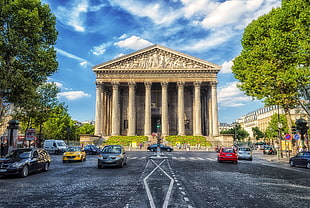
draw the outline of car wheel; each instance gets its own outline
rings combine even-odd
[[[20,177],[24,177],[23,178],[28,176],[29,172],[29,169],[27,165],[25,165],[22,169],[22,171],[20,173]]]
[[[63,163],[66,163],[68,161],[63,160]]]
[[[253,159],[254,158],[250,158],[249,161],[252,161]]]
[[[99,163],[98,165],[98,169],[102,169],[102,167]]]
[[[86,157],[85,155],[84,161],[86,161]]]
[[[310,162],[307,162],[306,167],[306,168],[310,169]]]
[[[167,152],[171,152],[171,151],[170,147],[168,150],[167,148]]]
[[[295,166],[295,163],[292,161],[290,161],[290,166],[293,167]]]
[[[124,166],[124,161],[120,161],[122,162],[119,164],[120,169],[121,168],[125,167]]]
[[[235,164],[238,164],[238,161],[234,161]]]
[[[49,163],[47,161],[44,165],[43,170],[45,172],[47,172],[49,168]]]

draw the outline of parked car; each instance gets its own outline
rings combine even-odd
[[[263,151],[263,154],[272,155],[276,154],[276,149],[275,148],[270,146],[266,146]]]
[[[253,157],[252,156],[252,151],[250,147],[239,147],[238,150],[238,157],[239,161],[241,159],[249,160],[252,161]]]
[[[218,154],[217,161],[221,163],[221,162],[225,161],[229,161],[237,164],[238,162],[238,155],[236,151],[234,150],[236,149],[230,148],[221,148]]]
[[[162,144],[160,144],[160,151],[165,151],[169,152],[173,151],[173,148],[169,146],[166,146]],[[158,144],[155,144],[148,146],[147,149],[148,150],[152,152],[156,152],[157,150]]]
[[[49,153],[46,150],[42,149],[25,148],[23,149],[19,149],[13,150],[6,155],[5,158],[0,158],[0,175],[18,175],[21,177],[27,177],[30,173],[42,171],[48,171],[50,164],[51,161]]]
[[[85,150],[86,154],[92,155],[95,155],[100,153],[100,148],[94,145],[87,145],[84,147],[84,152]]]
[[[43,146],[43,148],[49,152],[50,154],[54,153],[55,154],[61,154],[66,151],[67,147],[66,143],[62,140],[45,140]]]
[[[86,160],[86,154],[85,152],[81,147],[77,146],[72,146],[67,148],[66,152],[63,153],[63,162],[66,163],[64,162],[77,161],[81,161],[81,162]]]
[[[310,152],[308,151],[302,151],[304,152],[299,152],[296,156],[292,157],[289,162],[291,167],[298,166],[306,167],[306,168],[310,169]]]
[[[119,145],[108,145],[103,147],[99,155],[98,156],[98,167],[99,169],[105,167],[103,166],[108,166],[125,167],[123,166],[127,164],[127,155],[125,150],[123,146]]]

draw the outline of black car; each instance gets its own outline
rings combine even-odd
[[[21,177],[27,177],[29,173],[43,171],[48,171],[50,164],[50,156],[48,152],[46,150],[42,149],[24,148],[26,149],[19,149],[13,150],[3,158],[0,159],[0,175],[18,175]]]
[[[275,155],[277,152],[275,148],[270,146],[268,146],[264,148],[263,153],[264,154],[271,155]]]
[[[310,152],[308,151],[302,151],[304,152],[300,152],[294,157],[290,158],[290,165],[291,167],[298,166],[302,166],[307,168],[310,169]]]
[[[85,150],[86,154],[92,155],[96,155],[100,153],[100,148],[94,145],[87,145],[84,147],[84,152]]]
[[[169,146],[166,146],[162,144],[160,144],[160,151],[165,151],[169,152],[173,151],[173,148]],[[152,152],[156,152],[157,150],[158,144],[154,144],[149,146],[148,145],[147,150],[150,150]]]

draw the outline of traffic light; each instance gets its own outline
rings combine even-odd
[[[291,128],[292,134],[296,134],[297,133],[296,126],[292,126]]]
[[[156,124],[156,128],[160,128],[161,122],[160,124],[160,120],[157,120]]]

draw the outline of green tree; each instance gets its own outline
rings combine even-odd
[[[272,140],[276,138],[278,138],[279,130],[281,134],[281,137],[283,133],[288,133],[289,131],[289,129],[287,123],[287,119],[285,115],[281,114],[280,115],[276,113],[271,116],[271,120],[269,123],[265,133],[266,137]]]
[[[35,127],[37,131],[39,138],[39,147],[41,142],[42,128],[44,123],[52,116],[51,113],[53,110],[53,108],[59,104],[57,97],[57,93],[61,90],[53,83],[48,82],[43,84],[36,89],[36,94],[28,99],[22,106],[15,108],[14,119],[21,121],[21,126],[23,126],[26,134],[26,130],[31,127]]]
[[[85,124],[78,128],[78,134],[89,134],[93,135],[95,130],[95,129],[94,125],[86,123],[87,124]]]
[[[69,115],[67,107],[62,104],[60,104],[55,107],[54,107],[50,118],[44,123],[43,128],[43,134],[45,135],[45,139],[61,139],[65,140],[69,138],[74,131],[74,122]]]
[[[21,106],[33,95],[37,87],[47,80],[47,77],[51,75],[57,70],[58,64],[56,60],[56,51],[52,45],[55,45],[58,33],[55,27],[56,23],[56,18],[51,12],[48,5],[41,4],[40,0],[0,0],[0,108],[4,107],[6,103],[12,103]]]
[[[310,7],[309,2],[302,0],[282,0],[282,7],[273,10],[269,13],[260,17],[247,26],[243,34],[242,43],[243,49],[238,57],[235,58],[232,69],[235,76],[240,82],[239,88],[248,95],[259,100],[263,100],[267,105],[279,105],[284,109],[288,119],[289,126],[291,126],[291,121],[289,113],[289,109],[300,103],[301,96],[299,89],[310,83],[310,72],[309,68],[310,56],[310,35],[309,31],[310,19]]]
[[[235,138],[234,139],[238,141],[242,141],[249,136],[249,133],[245,130],[243,128],[242,129],[240,124],[236,124],[233,128],[226,130],[224,130],[219,133],[224,134],[233,134]]]
[[[265,137],[264,133],[258,128],[260,127],[253,127],[252,129],[254,138],[258,141],[259,140]]]

